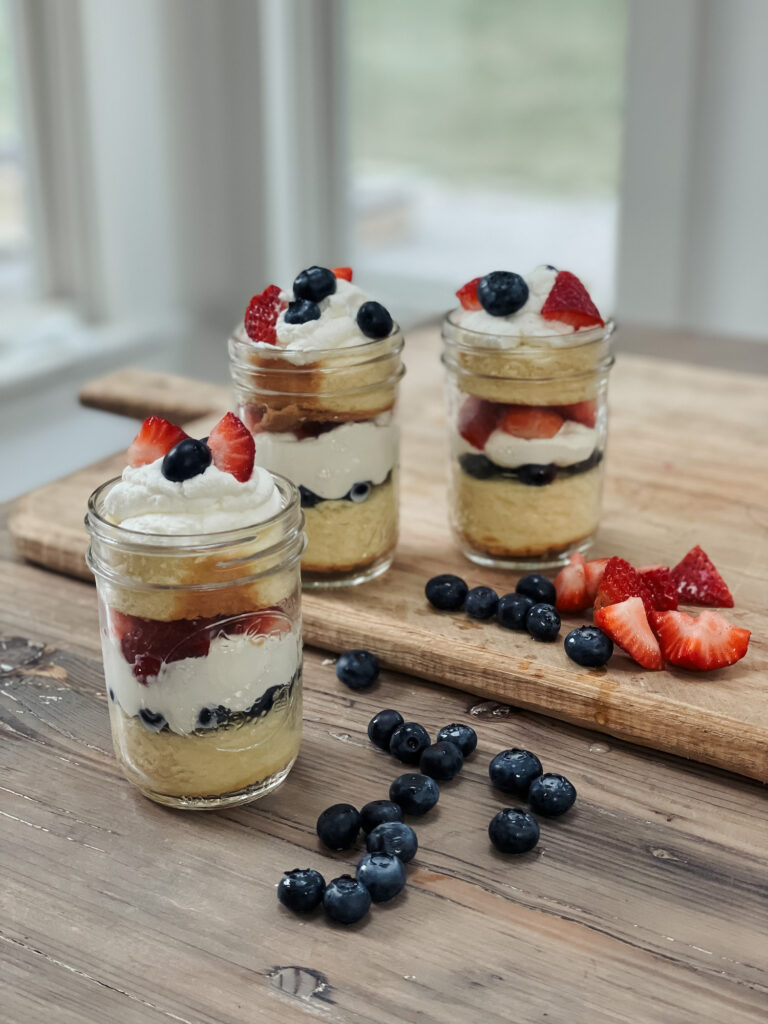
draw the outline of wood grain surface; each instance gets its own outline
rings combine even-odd
[[[423,596],[424,581],[436,572],[457,571],[472,585],[488,582],[502,592],[515,588],[513,575],[473,567],[452,544],[445,513],[444,425],[437,340],[434,330],[414,334],[407,344],[408,373],[403,384],[402,531],[395,566],[384,578],[358,589],[304,595],[305,639],[332,650],[365,645],[393,668],[550,715],[768,782],[768,660],[764,638],[768,629],[768,462],[768,378],[619,354],[610,389],[611,422],[604,513],[594,555],[620,554],[636,564],[674,563],[696,543],[703,545],[721,570],[735,595],[736,608],[726,613],[731,620],[753,630],[748,658],[732,668],[702,676],[677,670],[647,673],[619,652],[605,670],[581,671],[565,657],[561,644],[545,645],[461,615],[441,615],[428,608]],[[24,497],[17,506],[10,524],[20,551],[28,558],[58,570],[87,577],[82,517],[87,495],[99,483],[122,469],[122,454]],[[205,385],[193,404],[184,392],[175,408],[173,396],[185,387],[178,377],[146,389],[153,396],[162,390],[165,414],[185,421],[189,415],[209,414],[189,429],[203,435],[226,402],[228,392]],[[143,416],[141,377],[117,374],[89,387],[89,403]],[[565,618],[563,633],[584,619]]]
[[[255,805],[216,813],[186,814],[151,805],[120,777],[111,751],[94,587],[14,560],[0,514],[0,705],[2,913],[0,919],[0,1018],[8,1024],[247,1024],[313,1020],[339,1024],[455,1024],[456,1020],[510,1024],[763,1024],[768,1010],[765,855],[768,827],[763,786],[502,705],[487,705],[455,690],[385,671],[373,692],[351,694],[337,682],[331,660],[317,650],[306,650],[305,742],[293,773],[281,790]],[[439,805],[415,825],[421,843],[403,894],[350,929],[327,924],[321,915],[299,921],[276,903],[275,886],[285,868],[315,865],[328,879],[353,868],[358,854],[332,854],[320,849],[313,825],[322,808],[341,799],[358,804],[384,795],[399,766],[367,744],[366,722],[382,706],[396,707],[433,730],[448,721],[472,721],[479,733],[479,749],[458,779],[443,786]],[[576,807],[560,821],[543,822],[540,846],[524,857],[506,859],[489,848],[487,822],[506,801],[488,785],[487,764],[494,752],[514,744],[536,750],[547,769],[565,772],[580,792]]]

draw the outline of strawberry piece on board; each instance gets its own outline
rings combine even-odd
[[[647,613],[653,610],[653,606],[650,594],[641,577],[635,569],[626,560],[613,556],[607,563],[597,591],[594,605],[595,609],[608,605],[619,603],[632,596],[641,597]]]
[[[609,636],[634,660],[646,669],[659,670],[663,668],[662,654],[657,640],[650,626],[642,599],[637,595],[620,602],[597,608],[594,617],[595,624]]]
[[[642,567],[638,568],[638,572],[649,591],[654,609],[658,611],[676,610],[678,606],[678,598],[676,586],[668,566],[659,565]]]
[[[554,580],[554,584],[556,592],[556,609],[564,612],[579,611],[589,607],[592,603],[587,593],[585,570],[585,561],[582,555],[577,552],[570,556],[568,564],[559,571]]]
[[[651,624],[659,640],[663,656],[671,665],[695,671],[706,671],[727,667],[742,659],[746,655],[751,631],[733,625],[717,612],[707,610],[694,617],[680,611],[651,612]]]
[[[706,553],[697,545],[670,571],[676,586],[680,603],[724,607],[733,607],[733,598],[724,580]]]
[[[601,582],[607,565],[610,559],[606,558],[586,561],[584,568],[585,574],[587,596],[590,604],[594,604],[598,589]]]

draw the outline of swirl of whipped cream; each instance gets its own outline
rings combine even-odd
[[[249,480],[242,482],[211,464],[203,473],[181,482],[168,481],[161,473],[162,458],[149,464],[124,469],[121,480],[112,487],[105,497],[104,510],[106,518],[125,529],[147,534],[189,536],[237,529],[263,522],[282,510],[280,495],[270,471],[256,465]]]

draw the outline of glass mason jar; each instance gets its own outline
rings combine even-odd
[[[215,808],[253,800],[271,791],[286,778],[299,751],[302,715],[301,678],[302,658],[299,563],[305,544],[298,491],[289,481],[275,477],[283,509],[268,520],[235,530],[190,536],[137,533],[106,520],[103,501],[119,478],[104,484],[90,496],[85,524],[92,538],[86,559],[95,576],[99,600],[101,637],[113,743],[123,773],[146,797],[169,806],[192,809]]]
[[[401,359],[404,341],[397,325],[388,337],[345,348],[318,350],[286,350],[252,342],[242,327],[229,340],[230,369],[234,387],[237,414],[255,435],[256,463],[290,478],[300,489],[308,542],[302,562],[302,582],[305,587],[329,587],[359,584],[381,575],[392,564],[398,533],[399,429],[396,414],[397,387],[405,371]]]
[[[609,371],[614,361],[611,352],[612,321],[602,327],[569,335],[527,338],[516,347],[509,347],[510,338],[466,330],[448,314],[443,322],[443,361],[446,371],[450,469],[450,517],[455,536],[464,555],[477,564],[515,569],[551,568],[564,564],[572,552],[586,550],[593,541],[600,513],[607,420],[606,396]]]

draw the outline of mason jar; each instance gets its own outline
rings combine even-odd
[[[442,331],[446,383],[450,470],[449,516],[458,545],[466,557],[478,564],[519,570],[554,567],[564,564],[572,553],[590,547],[599,523],[608,417],[606,401],[609,372],[614,360],[610,350],[614,323],[570,334],[525,338],[512,348],[508,337],[461,328],[454,313],[446,315]]]
[[[399,383],[405,371],[402,363],[403,337],[396,324],[388,337],[347,347],[303,351],[280,349],[254,343],[241,327],[229,340],[229,354],[237,414],[254,434],[256,463],[290,478],[298,486],[306,522],[307,546],[302,562],[302,582],[305,587],[329,587],[359,584],[383,574],[392,563],[398,535],[399,431],[396,404]]]
[[[178,808],[207,809],[250,801],[273,791],[287,776],[299,751],[302,716],[302,656],[299,565],[305,542],[298,490],[287,480],[274,477],[283,508],[270,519],[230,531],[189,536],[139,533],[114,524],[105,517],[105,499],[120,477],[105,483],[90,496],[86,524],[91,537],[87,560],[97,582],[104,669],[114,750],[123,773],[144,795],[157,802]]]

